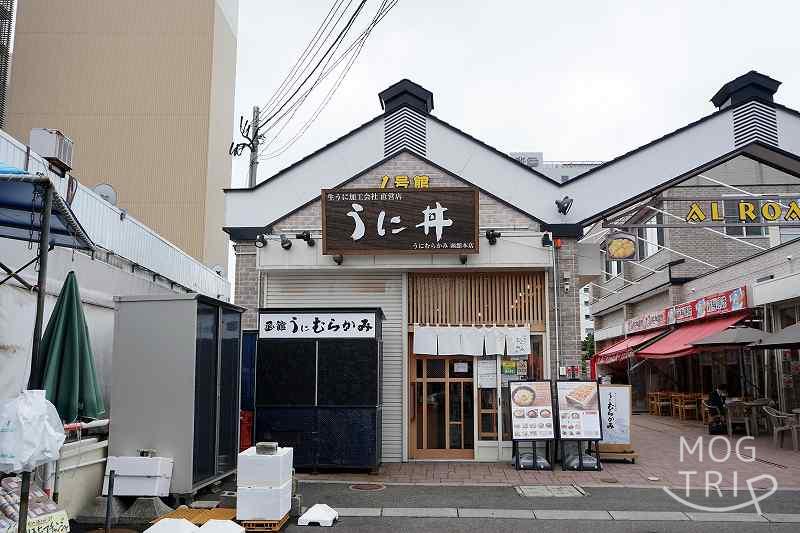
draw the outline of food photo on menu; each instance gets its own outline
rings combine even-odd
[[[557,388],[560,418],[560,437],[566,439],[580,439],[593,440],[601,438],[600,417],[598,399],[598,385],[593,382],[557,382]]]
[[[510,383],[511,391],[512,427],[515,439],[554,439],[554,426],[552,400],[549,382],[525,382],[515,383]]]

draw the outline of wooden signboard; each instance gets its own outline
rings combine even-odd
[[[470,188],[439,188],[411,190],[391,191],[384,189],[357,189],[321,190],[323,255],[362,255],[418,253],[423,254],[477,254],[479,250],[479,209],[478,190]]]

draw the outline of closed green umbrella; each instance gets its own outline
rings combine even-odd
[[[104,416],[106,412],[96,375],[92,350],[75,274],[71,271],[67,276],[42,339],[40,355],[44,363],[42,386],[46,391],[46,397],[56,407],[61,418],[67,423],[75,422],[79,417],[98,418]]]

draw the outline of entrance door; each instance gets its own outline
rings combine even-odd
[[[473,361],[471,357],[439,357],[415,356],[412,361],[410,378],[411,396],[414,400],[411,406],[410,419],[411,457],[417,459],[474,459],[474,416]]]

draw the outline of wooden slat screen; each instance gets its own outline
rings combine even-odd
[[[477,273],[409,273],[409,324],[450,325],[529,325],[533,331],[544,331],[546,318],[544,272]]]

